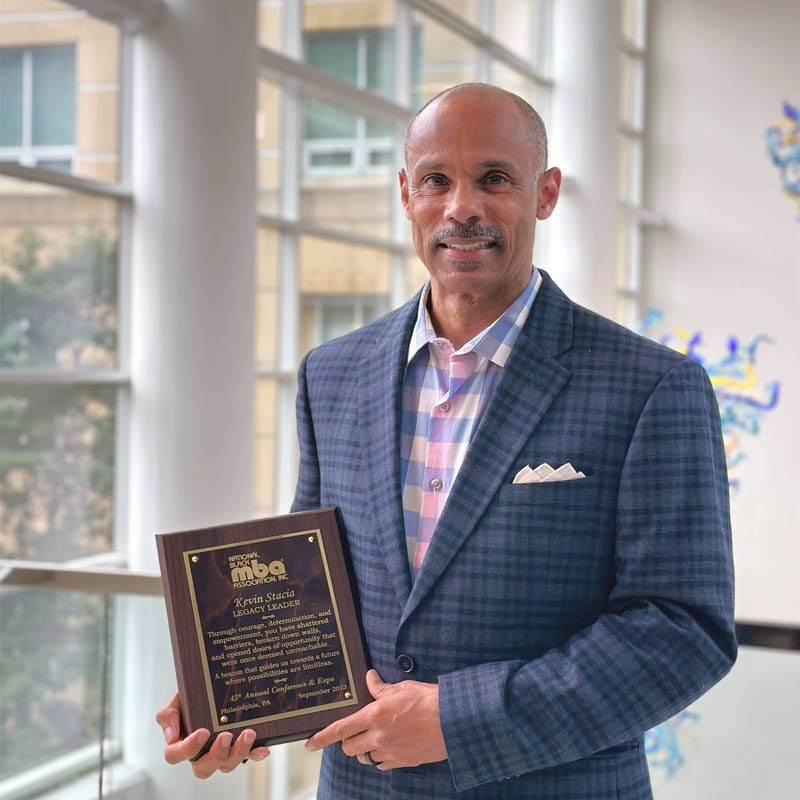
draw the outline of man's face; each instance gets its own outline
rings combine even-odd
[[[536,218],[545,219],[556,205],[561,172],[551,169],[536,179],[543,165],[537,164],[537,149],[532,141],[530,123],[523,110],[511,98],[489,92],[465,90],[446,97],[426,109],[413,125],[407,144],[407,170],[400,173],[401,195],[418,255],[427,267],[435,290],[489,297],[510,296],[509,302],[522,290],[530,275]]]

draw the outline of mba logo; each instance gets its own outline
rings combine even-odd
[[[287,580],[286,568],[281,560],[274,560],[267,565],[254,558],[250,560],[249,565],[240,563],[231,568],[231,579],[234,587],[248,586]]]

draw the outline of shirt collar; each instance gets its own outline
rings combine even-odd
[[[540,272],[534,266],[529,282],[520,294],[495,322],[486,327],[457,351],[458,354],[474,351],[503,368],[518,336],[527,319],[534,300],[542,281]],[[407,362],[408,364],[419,351],[429,343],[441,339],[434,330],[427,307],[427,303],[430,291],[430,280],[423,288],[419,303],[416,321],[409,344]]]

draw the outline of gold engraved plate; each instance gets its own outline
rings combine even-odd
[[[212,724],[215,732],[358,704],[358,698],[323,539],[318,528],[182,551]]]

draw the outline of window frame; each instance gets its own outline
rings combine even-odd
[[[33,144],[34,88],[33,70],[34,52],[57,48],[63,48],[65,44],[43,45],[10,46],[0,48],[5,51],[20,51],[22,55],[22,138],[20,145],[0,146],[0,161],[13,161],[26,166],[48,169],[39,165],[44,161],[66,161],[70,164],[67,170],[50,170],[70,173],[74,171],[77,158],[77,101],[74,116],[73,143],[61,145],[37,145]],[[75,62],[77,58],[75,45],[71,42],[66,45],[72,46]],[[77,99],[77,80],[73,85]]]
[[[64,587],[68,591],[91,592],[91,577],[80,578],[81,569],[125,568],[127,544],[127,480],[129,411],[131,391],[129,367],[130,317],[130,236],[133,195],[129,185],[130,167],[130,111],[132,99],[132,51],[134,34],[153,14],[152,8],[135,20],[129,8],[124,17],[112,9],[104,16],[101,2],[92,14],[68,9],[48,13],[47,19],[89,17],[119,27],[119,101],[116,124],[120,133],[118,178],[115,183],[73,175],[77,160],[78,120],[77,41],[68,42],[74,47],[76,63],[74,144],[67,146],[38,146],[32,144],[32,95],[24,93],[32,90],[32,55],[39,45],[12,46],[25,54],[23,63],[28,75],[23,85],[23,136],[23,146],[0,148],[0,175],[42,186],[68,189],[75,197],[96,196],[115,201],[117,242],[116,363],[113,368],[0,368],[0,382],[10,387],[32,385],[48,386],[79,385],[108,386],[115,392],[111,538],[108,550],[65,561],[54,568],[76,576],[74,583]],[[104,768],[123,769],[120,710],[123,706],[119,666],[123,659],[124,633],[115,619],[105,644],[110,661],[103,742],[91,741],[57,757],[45,760],[22,772],[0,779],[0,794],[7,798],[28,797],[46,790],[61,787],[68,793],[70,784],[102,761]],[[37,166],[47,156],[59,157],[67,155],[70,161],[70,172]],[[116,591],[124,592],[127,574],[123,574],[116,582],[115,596],[107,595],[113,609],[117,607]],[[54,567],[35,560],[19,561],[22,568]]]
[[[259,45],[260,77],[282,86],[280,139],[278,148],[281,153],[280,204],[277,215],[259,215],[259,225],[279,230],[277,305],[278,350],[274,366],[254,365],[255,376],[276,379],[274,463],[281,466],[275,470],[273,514],[287,511],[294,492],[297,449],[294,425],[300,306],[310,296],[300,292],[298,276],[299,238],[303,233],[387,250],[392,255],[388,306],[393,309],[409,299],[408,265],[414,252],[398,192],[392,192],[391,238],[383,241],[332,228],[301,218],[300,196],[304,177],[326,179],[309,164],[307,142],[304,136],[302,102],[307,97],[330,102],[356,116],[384,119],[395,126],[395,142],[401,142],[407,125],[418,105],[411,84],[411,68],[415,37],[412,11],[418,12],[476,46],[478,80],[490,81],[493,59],[539,86],[545,116],[550,105],[548,95],[554,83],[543,70],[549,69],[549,50],[540,46],[535,63],[524,60],[485,31],[464,21],[433,0],[394,0],[395,53],[394,92],[390,100],[336,78],[308,64],[303,58],[303,0],[283,0],[281,52]],[[275,751],[282,758],[271,767],[270,798],[285,800],[289,796],[285,772],[291,770],[293,762],[305,758],[302,750],[291,746]],[[540,3],[540,45],[552,27],[552,8],[549,0]],[[403,166],[401,147],[396,146],[394,168]],[[351,168],[326,171],[329,176],[355,173]],[[537,251],[546,245],[545,237],[537,237]],[[352,294],[341,299],[349,302]]]
[[[644,153],[646,129],[647,12],[649,0],[622,0],[619,54],[620,108],[618,114],[618,162],[619,174],[618,201],[617,278],[615,292],[615,320],[631,328],[639,322],[642,312],[642,299],[646,281],[643,259],[643,241],[645,228],[659,228],[665,225],[664,219],[645,206],[645,180]]]
[[[495,58],[549,90],[552,82],[534,66],[506,49],[491,34],[464,23],[442,6],[426,0],[395,0],[395,39],[393,96],[389,100],[362,88],[346,85],[303,63],[300,44],[302,32],[302,0],[284,0],[284,55],[259,48],[263,72],[279,76],[287,95],[284,100],[282,178],[291,182],[283,191],[279,216],[272,218],[259,217],[258,225],[272,225],[280,231],[280,350],[274,369],[254,366],[254,376],[275,376],[281,394],[276,405],[277,432],[282,441],[276,447],[277,456],[295,450],[294,431],[295,372],[297,364],[297,310],[302,299],[295,269],[298,256],[298,239],[304,232],[385,249],[391,256],[392,272],[388,305],[394,307],[408,298],[407,271],[411,248],[406,223],[398,199],[394,200],[391,237],[374,239],[301,221],[299,199],[304,172],[301,104],[306,90],[317,99],[332,101],[354,113],[387,120],[396,130],[396,136],[379,141],[377,151],[402,138],[403,129],[414,111],[409,83],[413,36],[410,11],[413,7],[475,44],[485,66]],[[4,165],[0,173],[70,188],[76,191],[105,193],[119,200],[118,240],[119,244],[118,346],[116,370],[99,371],[88,379],[117,386],[118,409],[115,453],[114,532],[116,549],[125,551],[125,498],[127,482],[127,406],[130,401],[128,327],[130,315],[129,232],[132,198],[126,186],[129,175],[130,92],[131,86],[130,43],[136,32],[157,17],[157,2],[117,4],[111,0],[70,0],[75,7],[90,8],[92,14],[122,27],[121,47],[119,184],[105,184],[23,164]],[[17,381],[86,381],[87,373],[45,375],[35,370],[11,375],[5,369],[0,376]],[[276,510],[284,504],[292,488],[291,457],[283,464],[280,493],[276,493]],[[286,785],[278,765],[289,768],[291,755],[281,747],[271,771],[273,786]],[[371,151],[368,145],[364,151],[365,172],[369,171],[368,155]],[[97,558],[119,559],[119,553],[108,552]],[[118,656],[120,644],[115,628],[114,657]],[[61,783],[75,775],[66,771],[56,780]],[[113,698],[110,709],[122,708],[120,698]],[[369,295],[363,302],[378,302],[381,295]],[[396,168],[400,156],[393,147]],[[342,302],[352,302],[350,294]],[[541,5],[548,12],[549,2]],[[375,166],[375,173],[386,169]]]
[[[336,175],[386,174],[392,170],[393,138],[369,136],[367,130],[367,117],[355,116],[355,135],[351,137],[332,137],[308,138],[306,119],[303,140],[303,174],[310,177]],[[369,54],[368,37],[375,32],[394,32],[392,27],[382,28],[364,28],[348,30],[344,33],[355,36],[356,58],[356,80],[354,88],[368,93]],[[327,38],[342,38],[343,32],[338,30],[329,36],[327,32],[310,32],[303,35],[303,58],[307,62],[310,39],[321,41]],[[339,165],[314,163],[316,157],[337,153],[345,153],[350,155],[350,163]],[[371,156],[376,153],[389,153],[390,159],[387,164],[372,164]],[[393,51],[396,46],[395,37],[390,35]],[[304,110],[307,115],[309,106],[305,105]]]

